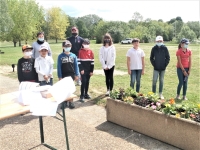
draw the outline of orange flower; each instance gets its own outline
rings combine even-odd
[[[175,104],[175,101],[172,97],[169,102],[171,105]]]

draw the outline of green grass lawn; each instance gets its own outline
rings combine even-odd
[[[200,103],[200,71],[199,73],[200,67],[200,60],[199,45],[192,44],[188,47],[192,50],[192,70],[188,81],[188,85],[187,96],[190,102]],[[178,80],[176,72],[176,65],[177,61],[176,56],[177,44],[166,44],[169,50],[171,58],[170,62],[166,70],[165,76],[164,83],[163,95],[168,99],[172,97],[173,99],[176,95],[176,91],[178,83]],[[154,43],[150,43],[146,44],[141,43],[140,46],[144,51],[146,56],[145,57],[145,75],[142,76],[141,81],[141,92],[144,93],[151,91],[152,80],[153,72],[153,68],[150,62],[149,58],[151,49]],[[7,65],[16,64],[19,58],[22,57],[21,47],[13,47],[13,43],[2,43],[0,49],[6,53],[0,55],[0,65]],[[100,104],[106,102],[98,96],[106,92],[105,77],[101,75],[93,75],[90,81],[90,89],[89,91],[93,98],[97,98],[94,101]],[[126,61],[126,51],[133,46],[130,44],[115,44],[116,50],[116,69],[127,72]],[[130,83],[130,78],[128,74],[126,75],[116,75],[114,78],[114,89],[125,88],[129,87]],[[62,52],[61,41],[56,44],[53,40],[49,41],[51,48],[53,52],[53,58],[55,62],[54,67],[56,69],[57,59],[58,55]],[[95,56],[95,69],[101,69],[101,67],[98,56],[100,48],[102,44],[96,44],[92,40],[90,47],[94,52]],[[16,76],[16,72],[8,74],[9,76],[17,80]],[[58,81],[56,72],[54,72],[54,83]],[[79,86],[77,88],[76,94],[80,94]],[[158,90],[158,83],[157,85],[157,92]],[[31,42],[27,44],[33,44]],[[24,44],[22,41],[22,45]]]

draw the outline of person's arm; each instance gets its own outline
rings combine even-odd
[[[60,56],[59,54],[57,61],[57,75],[60,81],[62,78],[62,69],[61,71],[62,61]]]
[[[153,67],[154,67],[155,63],[155,59],[154,58],[155,56],[154,55],[153,48],[152,48],[150,56],[150,61]]]
[[[77,59],[76,55],[74,58],[74,63],[75,75],[78,76],[79,76],[79,69]]]
[[[45,76],[45,75],[40,69],[40,68],[39,64],[38,59],[35,59],[34,67],[35,67],[37,73],[43,76]]]
[[[111,59],[109,61],[113,62],[109,65],[108,64],[108,69],[111,69],[112,68],[115,61],[116,55],[116,50],[114,46],[113,47],[111,50],[112,50],[111,55]]]
[[[94,54],[91,50],[92,54],[91,59],[92,59],[90,67],[90,76],[94,75],[93,74],[94,68]]]
[[[99,59],[101,64],[104,70],[105,69],[107,68],[107,64],[106,66],[103,56],[103,47],[101,47],[99,51]]]
[[[184,76],[188,76],[188,75],[181,62],[181,60],[180,55],[177,55],[177,57],[178,63],[184,75]]]
[[[189,67],[188,74],[190,74],[192,65],[192,59],[191,54],[190,52],[189,61]]]
[[[51,56],[52,58],[52,53],[49,43],[47,43],[48,45],[48,56]]]
[[[17,69],[17,73],[19,82],[22,82],[22,76],[23,78],[22,73],[22,69],[20,59],[18,60]]]
[[[33,48],[32,53],[32,58],[36,59],[35,58],[35,53],[34,42],[32,45]]]
[[[142,59],[142,76],[144,74],[145,62],[144,57],[140,58]]]
[[[131,75],[130,64],[130,57],[127,56],[127,62],[128,74]]]
[[[50,59],[50,72],[49,76],[51,79],[53,72],[53,66],[54,62],[51,56]]]
[[[170,55],[168,49],[166,47],[166,55],[165,59],[166,63],[166,68],[168,66],[170,59]]]
[[[77,60],[78,62],[79,71],[82,73],[80,74],[84,74],[84,70],[83,70],[82,66],[81,62],[82,64],[81,57],[82,59],[81,52],[82,51],[79,51]]]

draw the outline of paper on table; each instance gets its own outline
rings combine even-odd
[[[31,101],[30,108],[30,112],[32,112],[32,115],[39,116],[56,116],[57,109],[58,105],[56,102],[49,101],[48,99],[42,98],[41,99],[37,99],[33,101]]]
[[[48,90],[57,102],[59,104],[65,100],[70,96],[71,96],[71,94],[75,92],[76,89],[75,86],[74,82],[71,77],[66,77],[56,83]]]

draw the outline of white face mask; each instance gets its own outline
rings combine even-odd
[[[32,52],[24,52],[24,56],[28,56],[27,57],[32,55]]]
[[[83,45],[84,48],[89,48],[89,45]]]

